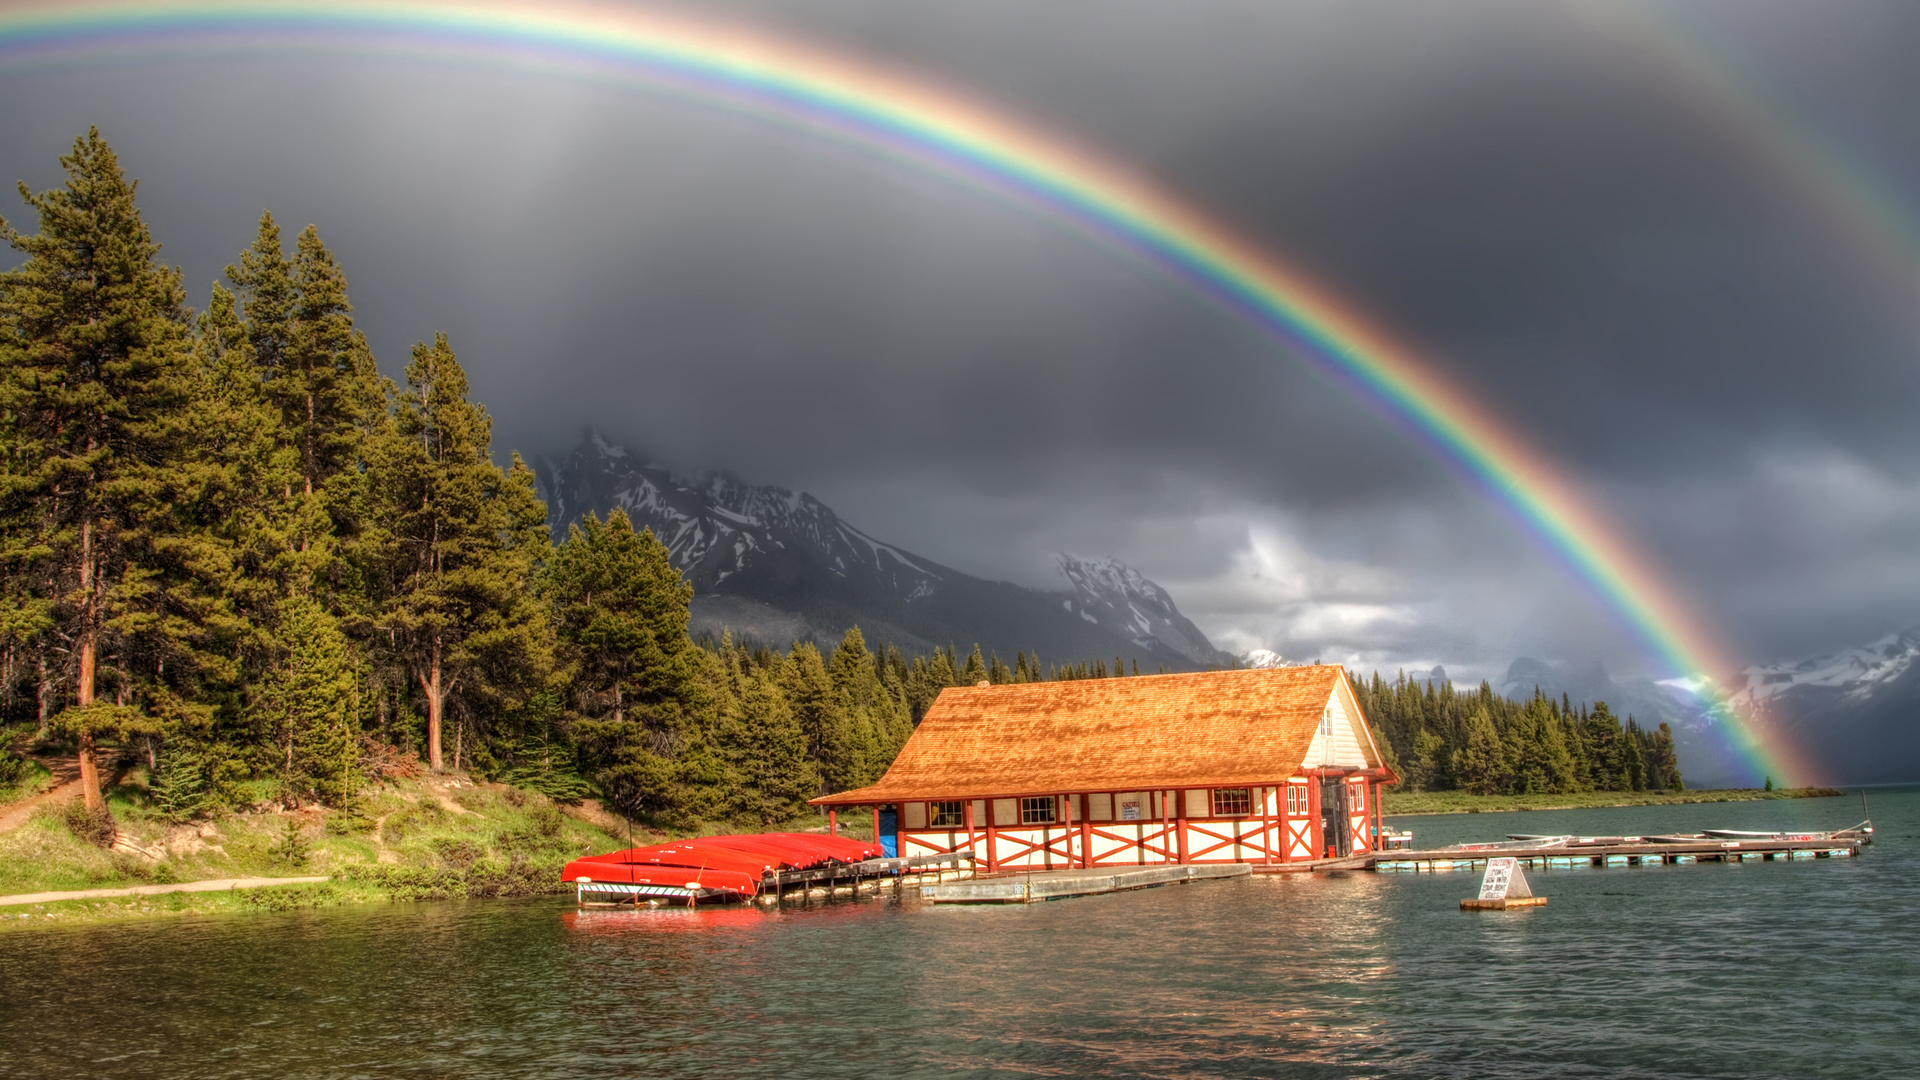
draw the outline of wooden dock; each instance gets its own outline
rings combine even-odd
[[[921,900],[932,903],[1027,903],[1124,891],[1203,880],[1248,876],[1253,866],[1243,864],[1166,865],[1124,869],[1103,868],[1016,873],[945,883],[922,884],[920,891]]]
[[[1363,868],[1383,872],[1446,872],[1484,869],[1487,858],[1512,857],[1529,870],[1643,866],[1705,862],[1780,861],[1822,858],[1846,858],[1858,856],[1863,841],[1830,839],[1808,840],[1696,840],[1674,843],[1630,842],[1621,843],[1472,849],[1451,848],[1419,851],[1392,851],[1340,860],[1348,868]]]

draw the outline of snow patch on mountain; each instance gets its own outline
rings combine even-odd
[[[1799,690],[1816,689],[1838,693],[1842,701],[1859,703],[1871,699],[1876,692],[1902,678],[1920,657],[1920,627],[1889,634],[1869,644],[1795,662],[1748,667],[1743,671],[1744,683],[1733,695],[1736,704],[1765,704]]]
[[[1200,666],[1229,665],[1234,657],[1212,646],[1201,631],[1182,615],[1166,590],[1123,562],[1110,557],[1086,557],[1063,552],[1057,556],[1059,568],[1073,588],[1073,597],[1066,601],[1066,609],[1143,648],[1164,647]]]
[[[751,484],[725,471],[681,475],[590,431],[570,456],[535,463],[556,541],[584,514],[623,509],[636,529],[650,528],[694,587],[696,623],[709,627],[715,619],[771,642],[804,623],[810,636],[831,643],[846,626],[861,625],[871,638],[924,648],[983,644],[1072,660],[1132,654],[1136,663],[1186,668],[1230,665],[1232,660],[1181,614],[1166,590],[1119,560],[1061,555],[1060,566],[1070,587],[1065,593],[973,578],[865,534],[808,492]]]
[[[1281,654],[1267,649],[1253,649],[1236,657],[1239,668],[1264,669],[1286,667],[1290,665]]]

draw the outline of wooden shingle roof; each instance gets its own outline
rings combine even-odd
[[[886,774],[873,786],[814,799],[819,805],[856,805],[902,801],[1093,791],[1117,791],[1254,785],[1281,781],[1301,768],[1329,697],[1340,687],[1348,708],[1360,715],[1340,665],[1310,666],[954,688],[944,689]],[[1380,766],[1376,749],[1362,739],[1368,766]]]

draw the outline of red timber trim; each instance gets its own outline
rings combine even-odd
[[[830,808],[828,812],[828,817],[829,835],[837,835],[837,814],[836,810]]]
[[[1373,845],[1366,835],[1371,812],[1371,803],[1362,806],[1360,814],[1354,814],[1351,805],[1351,800],[1356,792],[1363,801],[1367,797],[1365,781],[1355,784],[1350,779],[1341,781],[1348,786],[1349,794],[1349,808],[1347,816],[1347,827],[1351,837],[1350,846],[1354,854],[1373,850]]]
[[[1318,770],[1307,770],[1309,798],[1308,833],[1312,841],[1309,846],[1309,859],[1318,859],[1323,857],[1326,849],[1325,844],[1323,810]]]
[[[983,801],[987,819],[985,826],[987,869],[989,873],[998,873],[999,865],[997,850],[997,831],[994,799],[989,798]]]
[[[1056,833],[1057,826],[1035,825],[1021,829],[1040,833],[1039,841],[1029,841],[1018,835],[999,836],[997,840],[1004,841],[1011,850],[997,852],[996,864],[1014,861],[1038,852],[1042,861],[1042,868],[1053,869],[1052,856],[1059,855],[1065,862],[1065,868],[1072,868],[1072,846],[1073,834],[1071,830],[1060,830]],[[1037,868],[1030,865],[1018,869],[1032,870]]]
[[[1073,820],[1073,797],[1069,795],[1058,796],[1058,804],[1062,810],[1062,824],[1066,832],[1067,866],[1068,870],[1076,868],[1073,852],[1074,825]]]
[[[1273,848],[1274,819],[1279,808],[1278,802],[1280,789],[1264,787],[1260,789],[1262,824],[1261,833],[1262,865],[1271,865],[1273,861]]]
[[[880,830],[880,809],[879,804],[875,804],[871,809],[872,827],[872,842],[876,844],[881,843]],[[898,810],[896,810],[896,820],[898,817]]]
[[[1092,794],[1083,794],[1081,803],[1088,811],[1081,816],[1081,869],[1085,870],[1092,866]],[[1106,801],[1108,815],[1114,814],[1114,796],[1107,794]]]
[[[1145,789],[1144,796],[1159,801],[1159,815],[1127,821],[1117,819],[1120,792],[1104,792],[1114,810],[1098,822],[1090,814],[1093,791],[1057,794],[1055,822],[999,826],[993,815],[994,799],[962,798],[962,823],[949,827],[899,828],[902,855],[973,849],[987,874],[1046,868],[1083,869],[1116,866],[1171,865],[1244,861],[1264,865],[1298,861],[1294,847],[1310,841],[1298,832],[1318,825],[1312,818],[1287,817],[1284,801],[1290,788],[1288,782],[1242,783],[1262,803],[1243,817],[1189,816],[1186,788]],[[989,820],[980,823],[976,800],[984,806]],[[1316,786],[1303,784],[1311,801]]]
[[[1237,862],[1233,848],[1242,841],[1240,826],[1245,819],[1233,818],[1202,823],[1190,821],[1183,824],[1182,847],[1187,850],[1182,857],[1182,862],[1220,861]],[[1206,860],[1205,856],[1224,849],[1228,852],[1225,859]],[[1195,847],[1189,837],[1202,841],[1213,841],[1202,847]],[[1213,831],[1221,827],[1226,827],[1224,832]]]
[[[1313,833],[1317,820],[1313,811],[1317,796],[1316,785],[1309,783],[1299,785],[1300,793],[1299,799],[1303,807],[1302,814],[1287,816],[1283,842],[1283,862],[1290,862],[1300,858],[1311,859],[1315,857],[1314,837]],[[1305,854],[1296,857],[1295,848]]]

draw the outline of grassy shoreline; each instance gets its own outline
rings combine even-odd
[[[1831,788],[1799,788],[1795,789],[1708,789],[1683,791],[1597,792],[1520,795],[1477,795],[1458,791],[1430,792],[1384,792],[1383,810],[1386,817],[1642,806],[1732,802],[1843,796],[1843,791]]]
[[[289,809],[265,802],[253,809],[175,825],[152,813],[139,775],[109,790],[109,805],[126,843],[107,850],[76,835],[61,806],[40,806],[21,827],[0,834],[0,896],[253,877],[329,876],[329,881],[231,890],[92,898],[0,907],[0,931],[125,920],[316,908],[351,904],[544,895],[566,892],[558,871],[573,857],[629,847],[626,824],[594,804],[567,807],[534,793],[448,774],[374,784],[347,811],[311,806]],[[637,828],[631,842],[645,844],[668,839],[669,835]],[[787,825],[801,830],[825,821]]]

